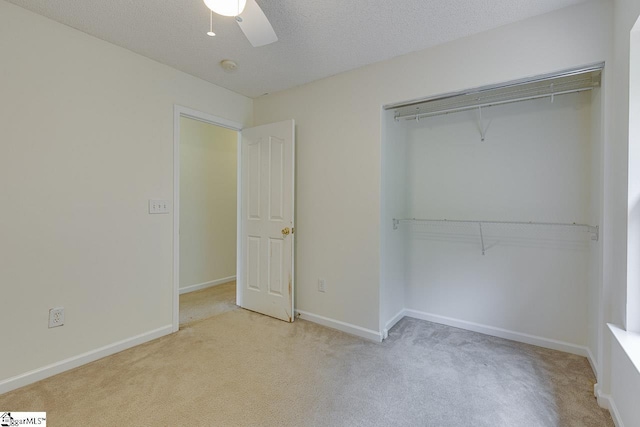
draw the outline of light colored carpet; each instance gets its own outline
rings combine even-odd
[[[237,308],[235,304],[236,298],[236,281],[229,282],[201,290],[180,295],[179,302],[179,323],[181,326],[191,322],[200,320],[229,311],[233,310]]]
[[[237,308],[205,320],[189,323],[176,333],[1,396],[0,409],[15,411],[46,411],[50,426],[331,426],[407,426],[461,427],[614,426],[609,414],[598,407],[592,393],[594,377],[585,358],[513,342],[405,317],[392,329],[388,340],[379,345],[301,320],[289,324]]]

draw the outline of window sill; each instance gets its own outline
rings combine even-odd
[[[640,373],[640,334],[626,331],[612,324],[607,324],[612,333],[623,349],[639,373]]]

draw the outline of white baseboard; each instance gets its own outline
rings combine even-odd
[[[587,353],[587,358],[596,378],[596,382],[600,380],[599,370],[598,367],[597,362],[591,351],[591,349],[587,347],[586,349]]]
[[[226,283],[237,280],[235,275],[228,277],[211,281],[179,288],[179,293],[180,295],[204,289]]]
[[[310,313],[304,311],[296,310],[300,317],[302,319],[328,327],[334,329],[353,335],[377,342],[382,342],[382,333],[344,322],[318,315]]]
[[[616,427],[625,427],[621,419],[621,417],[613,399],[610,395],[602,393],[602,392],[596,384],[595,393],[597,400],[598,405],[603,408],[609,411]]]
[[[410,309],[405,309],[406,316],[429,321],[471,331],[482,333],[488,335],[542,347],[579,355],[584,357],[588,357],[588,349],[585,347],[561,341],[494,327],[438,315],[432,314]]]
[[[172,325],[168,325],[97,349],[36,369],[1,381],[0,382],[0,394],[2,394],[38,381],[86,364],[127,349],[161,337],[172,332]]]
[[[611,398],[609,398],[609,408],[608,408],[613,420],[616,427],[625,427],[623,422],[622,421],[620,414],[615,404],[615,401]]]
[[[404,317],[405,317],[405,309],[401,309],[399,312],[386,323],[384,328],[382,332],[383,334],[383,339],[387,339],[389,330],[394,326]]]

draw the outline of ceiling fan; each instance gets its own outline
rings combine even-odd
[[[214,13],[224,16],[233,16],[249,41],[254,47],[258,47],[273,43],[278,40],[277,36],[266,16],[255,0],[203,0],[206,6]],[[212,28],[208,35],[215,35]]]

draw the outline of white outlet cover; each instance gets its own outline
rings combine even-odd
[[[64,307],[57,307],[49,310],[49,328],[52,328],[64,325],[65,317],[64,311]]]
[[[149,214],[168,214],[170,211],[170,204],[169,200],[155,199],[149,199]]]

